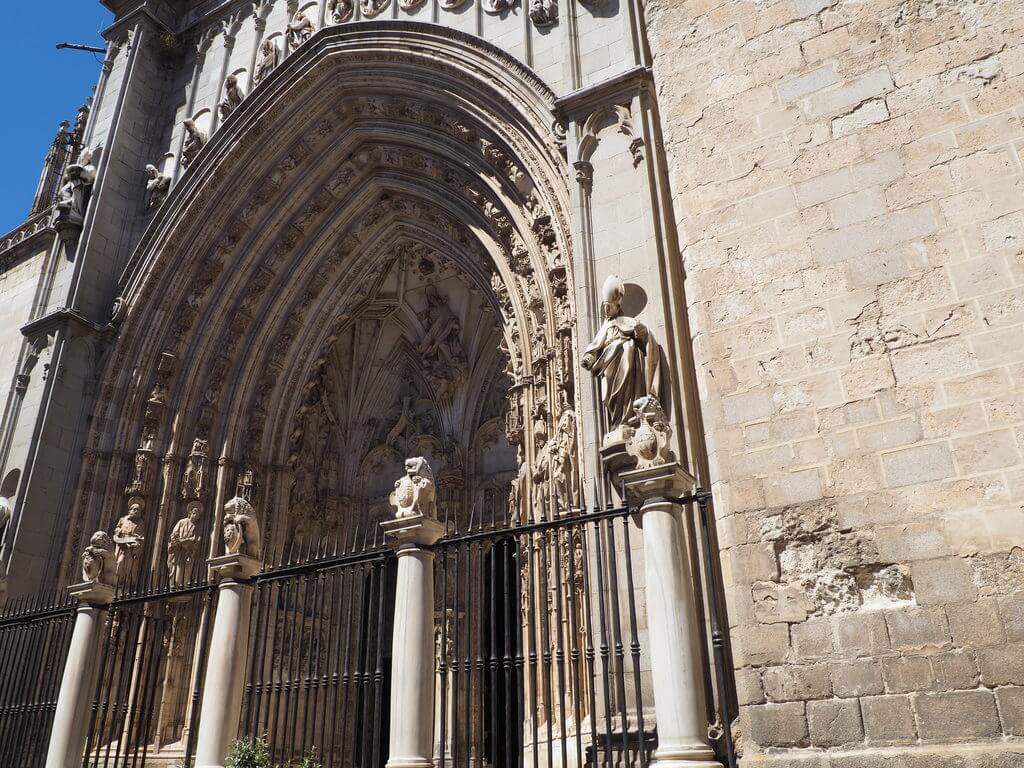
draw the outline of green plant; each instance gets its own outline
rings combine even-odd
[[[314,747],[302,757],[301,760],[288,762],[287,766],[283,766],[282,768],[322,768],[322,764],[316,759],[316,751]]]
[[[238,739],[231,744],[225,764],[227,768],[271,768],[269,747],[264,737],[253,740],[246,740]]]

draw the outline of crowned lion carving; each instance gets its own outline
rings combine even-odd
[[[637,469],[644,469],[663,465],[675,460],[670,445],[672,430],[664,410],[657,398],[647,395],[636,399],[633,403],[634,416],[627,422],[626,439],[626,451],[637,459]]]
[[[113,559],[114,551],[114,542],[109,534],[101,530],[92,534],[88,545],[84,550],[82,556],[82,575],[84,581],[105,583],[111,580],[112,575],[107,562]]]
[[[405,465],[406,475],[395,482],[395,489],[390,495],[389,501],[396,509],[396,517],[401,518],[422,515],[424,518],[437,519],[435,487],[432,471],[426,459],[422,457],[406,458]]]
[[[238,554],[256,559],[260,559],[261,551],[261,535],[254,508],[247,500],[237,496],[225,503],[222,527],[222,536],[226,555]]]

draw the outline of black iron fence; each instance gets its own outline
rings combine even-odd
[[[73,629],[75,605],[69,598],[43,598],[18,600],[5,606],[0,616],[0,733],[0,751],[4,764],[16,768],[35,768],[44,764],[61,679]]]
[[[83,761],[84,768],[135,766],[158,760],[160,764],[192,765],[208,644],[212,625],[216,589],[206,585],[178,591],[116,599],[109,608],[101,637],[96,684]]]

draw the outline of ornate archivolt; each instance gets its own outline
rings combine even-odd
[[[285,61],[295,77],[274,77],[250,94],[201,148],[157,215],[126,271],[116,319],[122,329],[103,381],[67,548],[79,551],[84,533],[123,517],[129,500],[141,500],[149,562],[156,568],[173,524],[201,505],[199,527],[210,532],[224,501],[238,493],[264,512],[268,539],[304,524],[331,525],[331,508],[344,508],[354,496],[370,507],[380,499],[380,489],[368,486],[376,468],[415,446],[434,458],[443,505],[446,469],[462,477],[450,487],[465,510],[469,486],[507,489],[517,473],[514,444],[530,477],[551,478],[557,450],[576,450],[564,434],[574,422],[573,308],[570,293],[566,174],[551,127],[552,95],[485,45],[421,33],[423,50],[409,46],[408,34],[384,56],[361,49],[367,35],[346,30],[317,58],[302,49]],[[337,389],[356,368],[339,364],[339,349],[369,327],[377,335],[360,339],[360,356],[384,342],[392,347],[376,366],[390,375],[374,379],[369,365],[360,386],[376,397],[358,403]],[[579,485],[554,496],[572,504]],[[360,93],[344,77],[360,71]],[[341,414],[346,402],[361,424]],[[361,68],[376,56],[372,78]]]

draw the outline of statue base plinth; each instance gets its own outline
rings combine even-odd
[[[213,575],[222,580],[228,579],[235,580],[252,578],[260,571],[261,565],[259,560],[243,554],[229,554],[207,560],[208,567]]]
[[[626,427],[621,427],[606,435],[599,450],[605,470],[617,479],[619,475],[625,471],[633,468],[636,464],[636,458],[628,453],[626,448],[628,435],[624,434]]]
[[[618,480],[624,484],[629,501],[642,504],[649,500],[677,498],[693,491],[696,486],[696,479],[677,462],[671,462],[662,465],[622,472],[618,476]]]
[[[77,242],[83,230],[83,225],[72,221],[59,219],[54,221],[53,225],[61,242],[67,247],[73,247]]]
[[[415,514],[381,522],[381,526],[388,540],[399,546],[409,545],[428,546],[437,542],[444,535],[444,526],[435,519],[419,514]]]
[[[115,586],[99,581],[88,581],[68,586],[68,593],[81,603],[94,606],[107,605],[112,601],[115,594]]]

